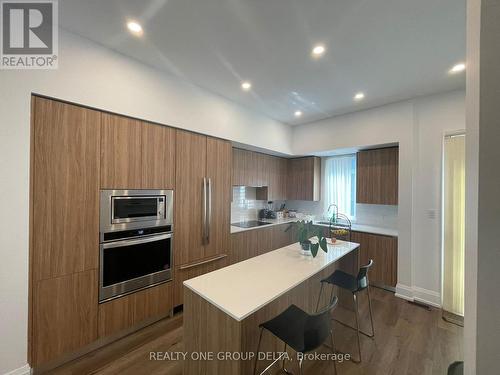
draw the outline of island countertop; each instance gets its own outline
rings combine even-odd
[[[189,280],[184,281],[184,286],[223,311],[237,321],[241,321],[253,313],[335,262],[359,247],[357,243],[339,241],[334,245],[328,244],[328,254],[319,249],[317,257],[300,255],[300,245],[296,243],[229,266]]]

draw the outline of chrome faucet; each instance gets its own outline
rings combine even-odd
[[[338,215],[338,206],[335,204],[331,204],[328,208],[327,212],[327,216],[329,214],[332,207],[335,209],[333,215],[330,217],[329,218],[330,223],[335,223]]]

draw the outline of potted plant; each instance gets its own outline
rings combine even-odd
[[[315,228],[312,221],[301,220],[291,224],[286,230],[287,232],[290,228],[295,227],[297,231],[297,238],[302,248],[301,253],[304,255],[311,255],[315,258],[320,247],[325,253],[329,251],[328,250],[326,239],[322,234],[322,230],[318,228]],[[311,237],[317,237],[318,242],[311,242]]]

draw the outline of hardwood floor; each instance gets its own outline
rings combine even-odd
[[[441,318],[441,311],[437,309],[427,310],[395,297],[392,293],[372,287],[372,298],[375,327],[375,340],[361,336],[363,362],[359,365],[349,361],[337,364],[338,373],[344,375],[373,374],[388,375],[393,374],[438,375],[446,374],[447,367],[452,361],[463,360],[463,347],[462,342],[463,328],[447,322]],[[52,371],[51,374],[96,374],[100,375],[119,374],[159,374],[182,375],[182,360],[150,360],[150,352],[165,352],[169,353],[182,351],[182,313],[170,319],[163,320],[140,331]],[[356,353],[356,336],[354,332],[335,322],[334,327],[336,344],[339,351]],[[330,362],[310,361],[304,363],[304,374],[333,374],[333,366]],[[360,294],[360,321],[362,329],[369,330],[366,296]],[[355,323],[352,311],[339,307],[335,312],[337,318],[351,324]],[[288,362],[287,368],[297,374],[296,363]],[[328,353],[328,348],[324,347],[317,351]],[[277,368],[272,374],[283,373]]]

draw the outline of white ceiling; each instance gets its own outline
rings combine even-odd
[[[65,29],[81,35],[127,55],[164,70],[277,120],[294,125],[414,97],[461,88],[465,85],[464,74],[449,76],[448,69],[465,58],[465,0],[147,0],[60,0],[60,25]],[[130,17],[143,24],[144,34],[141,38],[129,35],[124,24]],[[328,50],[321,59],[311,59],[311,47],[322,42]],[[240,90],[241,80],[250,80],[253,85],[251,93]],[[353,94],[362,90],[367,96],[361,103],[353,102]],[[304,112],[300,119],[293,118],[296,109]]]

